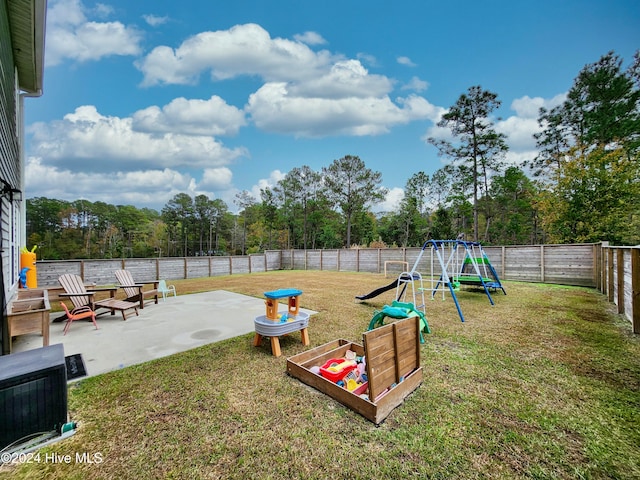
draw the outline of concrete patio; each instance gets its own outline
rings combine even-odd
[[[63,343],[65,356],[82,354],[88,377],[159,358],[255,331],[254,321],[257,316],[265,314],[265,300],[222,290],[169,297],[165,302],[160,298],[158,305],[147,302],[137,317],[133,310],[127,311],[127,320],[123,321],[119,312],[112,316],[108,312],[97,316],[98,330],[88,321],[79,321],[72,324],[66,336],[62,336],[65,322],[52,322],[60,313],[51,313],[50,344]],[[24,335],[14,338],[12,352],[18,352],[41,347],[43,338],[39,335]],[[301,309],[310,315],[317,312]],[[279,309],[286,311],[286,303]]]

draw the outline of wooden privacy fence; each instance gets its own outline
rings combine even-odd
[[[572,244],[564,245],[510,246],[483,247],[486,253],[501,279],[529,282],[539,282],[592,287],[597,287],[597,261],[600,244]],[[356,272],[384,273],[386,262],[388,275],[401,273],[407,263],[412,269],[422,248],[414,248],[380,249],[295,250],[268,251],[269,264],[280,264],[282,269],[325,270]],[[431,251],[427,250],[423,255],[416,269],[423,277],[440,274],[437,258],[432,264]]]
[[[598,284],[599,290],[607,296],[609,301],[617,305],[617,312],[624,315],[631,322],[634,333],[640,333],[640,247],[609,246],[605,241],[601,248],[601,266],[599,270],[601,277]]]
[[[287,250],[269,250],[264,253],[246,256],[180,257],[116,259],[97,259],[54,261],[37,261],[38,287],[58,286],[58,277],[65,272],[79,274],[86,282],[101,285],[116,284],[114,270],[129,269],[137,282],[152,279],[182,279],[273,271],[286,269],[381,273],[395,276],[407,267],[412,269],[422,248],[410,248],[378,249]],[[639,247],[612,247],[605,243],[589,244],[515,246],[483,246],[501,280],[562,284],[597,288],[607,296],[632,323],[635,333],[640,333],[640,270]],[[424,276],[440,274],[437,260],[432,262],[431,250],[425,251],[416,269]]]
[[[36,266],[37,271],[38,287],[58,286],[58,277],[65,273],[71,273],[79,275],[85,282],[100,285],[112,285],[117,283],[114,272],[120,269],[130,270],[135,281],[140,281],[160,279],[182,279],[208,277],[246,273],[264,272],[268,270],[280,270],[278,265],[267,265],[267,255],[261,254],[245,256],[217,256],[145,258],[110,259],[94,259],[51,261],[37,261]]]

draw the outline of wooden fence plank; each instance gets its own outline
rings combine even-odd
[[[637,334],[640,333],[640,249],[636,248],[631,250],[631,259],[632,307],[632,313],[631,317],[633,332]]]

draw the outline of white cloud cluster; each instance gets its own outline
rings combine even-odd
[[[177,46],[158,45],[142,57],[141,30],[117,21],[100,21],[113,15],[113,9],[100,3],[91,11],[79,0],[49,0],[46,59],[48,67],[67,61],[84,62],[114,55],[135,56],[134,64],[142,74],[140,86],[147,90],[165,86],[174,88],[206,82],[205,75],[213,82],[223,82],[247,76],[262,82],[261,86],[246,95],[246,102],[242,107],[233,106],[218,94],[203,98],[176,97],[161,105],[150,105],[120,117],[101,114],[95,105],[80,106],[59,120],[31,125],[28,130],[32,146],[26,172],[29,190],[45,196],[64,198],[57,185],[73,184],[75,198],[87,194],[114,203],[133,203],[139,205],[163,204],[178,192],[217,194],[231,205],[235,191],[232,166],[239,158],[250,156],[247,147],[226,147],[220,137],[239,136],[243,128],[251,125],[260,130],[294,137],[369,136],[385,134],[395,127],[417,121],[430,121],[433,125],[424,137],[447,138],[448,132],[435,126],[446,110],[431,103],[420,94],[430,85],[416,76],[403,84],[387,76],[371,73],[366,67],[378,67],[377,58],[360,52],[355,60],[317,47],[328,43],[318,32],[308,31],[286,38],[274,38],[261,26],[253,23],[233,26],[229,29],[196,33]],[[538,130],[537,117],[540,106],[549,108],[565,100],[561,95],[551,99],[523,97],[512,101],[511,108],[516,114],[496,123],[496,129],[507,135],[511,159],[527,158],[536,147],[532,136]],[[269,178],[260,180],[250,189],[257,199],[261,188],[274,185],[286,174],[274,169]],[[403,198],[402,188],[392,188],[380,208],[391,210]],[[170,21],[169,17],[146,14],[142,18],[151,27],[160,27]],[[398,64],[408,67],[417,66],[408,56],[397,56]],[[398,97],[393,95],[395,88],[408,94]]]
[[[221,97],[215,95],[207,100],[176,98],[162,108],[156,106],[152,106],[134,113],[132,127],[137,131],[151,133],[178,133],[186,135],[223,136],[236,135],[241,127],[246,125],[245,115],[243,111],[226,103]]]
[[[383,202],[373,206],[373,210],[376,212],[388,212],[397,211],[401,203],[405,196],[404,188],[395,187],[389,189],[385,198]]]
[[[284,179],[287,173],[277,169],[270,172],[269,178],[263,179],[259,179],[257,183],[251,188],[250,193],[257,201],[261,201],[260,191],[267,188],[273,189],[278,183],[280,181]]]
[[[330,65],[335,58],[326,51],[315,52],[302,42],[279,38],[271,38],[268,32],[256,24],[235,25],[227,30],[202,32],[187,39],[178,47],[158,46],[136,64],[144,76],[142,86],[151,86],[161,84],[191,84],[196,82],[203,71],[209,71],[213,79],[222,80],[241,75],[255,75],[270,81],[290,80],[292,78],[313,78]]]
[[[28,131],[33,137],[33,155],[45,158],[51,165],[61,165],[84,171],[127,171],[142,168],[165,168],[174,167],[202,168],[226,165],[247,152],[240,148],[230,150],[210,136],[197,136],[171,132],[153,134],[133,130],[133,119],[105,116],[101,115],[94,106],[83,106],[77,108],[73,113],[65,115],[64,120],[48,123],[35,123]]]
[[[99,60],[104,57],[115,55],[139,55],[141,51],[140,43],[142,38],[141,34],[136,28],[126,26],[119,22],[99,22],[87,20],[82,3],[78,0],[59,0],[50,2],[47,15],[47,32],[45,61],[48,66],[58,65],[65,59],[72,59],[79,62]],[[110,9],[98,8],[98,13],[105,15],[110,13]]]
[[[388,96],[376,97],[349,97],[337,99],[330,99],[318,97],[303,97],[291,95],[285,83],[267,83],[251,96],[246,109],[257,127],[266,131],[308,137],[320,137],[332,135],[348,135],[355,136],[376,135],[389,132],[391,127],[419,119],[425,119],[437,109],[423,98],[414,96],[398,99],[400,106],[391,101]]]
[[[506,156],[507,163],[519,164],[526,160],[531,160],[537,153],[534,135],[541,130],[538,123],[539,111],[542,106],[548,109],[561,104],[566,99],[566,94],[560,94],[550,99],[539,97],[532,98],[527,96],[516,99],[511,103],[510,108],[516,114],[495,122],[495,131],[506,135],[506,142],[510,149]],[[430,138],[453,141],[451,133],[449,129],[436,126],[437,119],[421,139],[426,142]]]
[[[524,156],[529,159],[536,155],[536,142],[533,134],[539,133],[541,129],[538,123],[539,112],[542,107],[549,109],[561,104],[566,98],[566,94],[560,94],[550,99],[545,99],[541,97],[537,97],[533,98],[526,96],[514,100],[511,104],[511,108],[516,114],[496,123],[496,130],[507,137],[507,142],[511,150],[510,157],[514,162],[518,159]]]
[[[324,39],[314,32],[307,32],[291,40],[271,37],[261,26],[255,24],[235,25],[227,30],[200,33],[188,39],[175,49],[167,46],[156,47],[136,64],[145,77],[142,83],[145,87],[160,84],[187,84],[196,82],[203,72],[210,72],[213,79],[222,80],[245,75],[258,77],[266,81],[258,90],[250,95],[245,110],[255,125],[262,130],[297,136],[316,137],[335,135],[375,135],[389,132],[393,126],[420,119],[430,119],[429,114],[435,110],[425,99],[416,97],[398,98],[395,102],[388,96],[393,89],[393,81],[386,76],[371,74],[357,59],[347,59],[324,50],[317,52],[307,46],[324,43]],[[425,84],[415,81],[416,90],[426,88]]]
[[[293,96],[309,98],[339,99],[355,97],[360,98],[382,97],[392,90],[392,81],[386,77],[379,75],[371,75],[358,60],[344,60],[335,62],[323,75],[300,82],[290,82],[288,89]]]
[[[38,192],[37,196],[52,198],[74,200],[80,198],[87,198],[93,201],[101,201],[117,205],[132,205],[141,206],[166,204],[175,194],[187,191],[193,191],[195,187],[194,179],[190,176],[169,168],[163,169],[140,170],[128,172],[113,172],[107,175],[100,173],[83,170],[70,170],[46,164],[40,157],[28,157],[26,168],[26,182],[29,186],[29,191]],[[69,188],[74,189],[69,197]]]

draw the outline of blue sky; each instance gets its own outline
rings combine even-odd
[[[83,199],[161,209],[177,192],[223,199],[235,212],[234,195],[246,189],[258,197],[260,188],[272,186],[292,168],[307,165],[317,171],[346,155],[358,155],[371,170],[380,171],[389,196],[376,210],[391,210],[400,201],[407,178],[421,170],[430,175],[444,164],[426,138],[448,136],[435,125],[442,114],[471,86],[478,85],[497,94],[502,105],[494,120],[496,129],[506,134],[510,150],[507,159],[515,163],[534,157],[538,109],[560,104],[581,68],[613,49],[628,65],[640,44],[640,3],[636,0],[506,0],[310,1],[118,0],[99,2],[84,0],[48,0],[43,97],[26,100],[26,195],[70,200]]]

